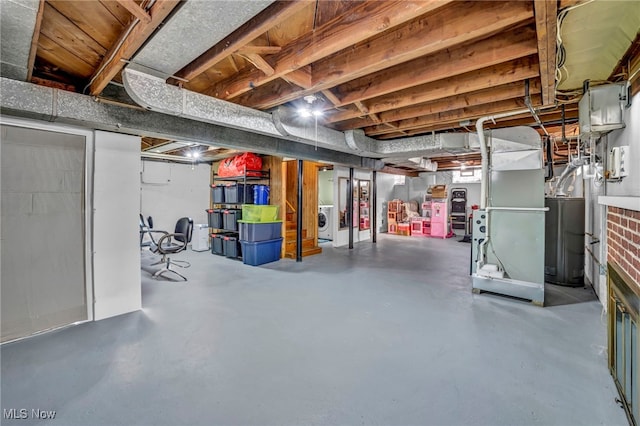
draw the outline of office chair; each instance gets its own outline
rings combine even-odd
[[[144,241],[145,234],[150,235],[151,228],[153,228],[153,221],[151,216],[148,216],[146,224],[144,218],[142,214],[139,215],[140,238],[140,247],[149,247],[152,243],[149,241]]]
[[[193,229],[193,219],[184,216],[177,221],[174,233],[170,233],[163,231],[149,230],[148,232],[151,237],[151,241],[150,250],[154,253],[162,255],[161,261],[151,264],[153,265],[164,264],[165,266],[153,274],[153,277],[156,278],[167,272],[172,272],[180,277],[185,281],[188,279],[170,267],[173,265],[184,268],[190,267],[190,262],[179,260],[171,260],[168,256],[186,250],[188,244],[191,240]],[[163,235],[156,242],[153,236],[154,233]]]

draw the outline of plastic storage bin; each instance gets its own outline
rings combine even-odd
[[[244,203],[249,204],[253,204],[253,185],[247,184],[237,184],[227,184],[224,188],[224,193],[225,203],[233,204],[235,203],[240,204]],[[244,190],[246,185],[246,191]]]
[[[249,265],[256,266],[280,260],[280,257],[283,238],[278,238],[272,240],[256,242],[241,241],[243,257],[243,263]]]
[[[282,221],[266,222],[251,222],[243,220],[239,220],[239,239],[243,241],[253,242],[271,240],[281,237],[282,232]]]
[[[220,255],[224,255],[225,254],[223,240],[226,235],[227,234],[211,234],[211,248],[212,254]]]
[[[231,231],[238,231],[238,227],[237,220],[242,219],[242,210],[238,209],[226,209],[222,211],[223,221],[223,229]]]
[[[242,205],[242,219],[249,222],[273,222],[279,220],[278,216],[279,214],[279,206],[273,205]]]
[[[208,226],[211,228],[220,229],[223,227],[222,214],[222,210],[220,209],[210,209],[206,210],[208,214]]]
[[[269,197],[270,189],[268,185],[253,185],[254,197],[254,204],[261,205],[269,205]]]
[[[241,245],[237,237],[231,235],[223,236],[224,254],[226,257],[235,258],[240,257],[242,252],[241,249]]]
[[[216,184],[218,185],[212,185],[212,195],[213,203],[224,203],[225,201],[225,192],[224,194],[225,185],[221,184]]]

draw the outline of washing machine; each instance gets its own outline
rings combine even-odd
[[[318,222],[318,237],[326,239],[333,240],[333,205],[319,205]]]

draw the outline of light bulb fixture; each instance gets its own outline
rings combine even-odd
[[[467,166],[466,167],[466,163],[462,163],[460,167],[461,170],[466,170]]]
[[[309,108],[299,108],[298,110],[298,114],[299,116],[304,118],[308,118],[312,116],[312,113]]]
[[[200,157],[201,154],[200,151],[193,151],[192,153],[192,157],[196,159]]]

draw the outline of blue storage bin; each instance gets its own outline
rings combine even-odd
[[[239,239],[248,242],[253,242],[271,240],[281,237],[282,232],[282,221],[266,222],[253,222],[240,220],[238,221],[239,233]]]
[[[268,185],[254,185],[253,188],[254,194],[253,196],[254,200],[254,204],[261,205],[269,205],[269,197],[270,189]]]
[[[253,195],[254,197],[253,185],[249,184],[237,184],[227,184],[224,188],[224,193],[225,203],[232,204],[253,204]]]
[[[283,238],[278,238],[272,240],[256,242],[240,241],[242,246],[243,262],[245,264],[256,266],[280,260],[282,242]]]

